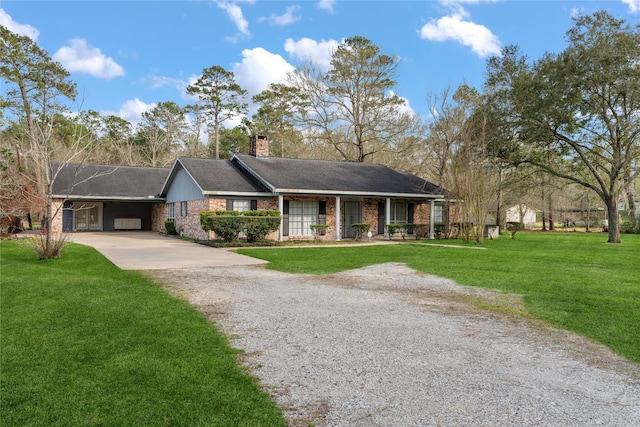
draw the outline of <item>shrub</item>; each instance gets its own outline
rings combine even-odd
[[[200,222],[204,231],[212,231],[226,242],[231,242],[237,239],[238,235],[243,230],[243,224],[241,218],[236,211],[206,211],[200,213]]]
[[[392,224],[387,224],[385,227],[389,237],[397,233],[402,226],[401,224],[391,223]]]
[[[47,243],[47,235],[46,230],[43,229],[41,233],[31,238],[20,239],[20,242],[25,246],[35,251],[36,254],[39,260],[44,260],[52,258],[55,259],[61,256],[62,251],[68,242],[68,235],[64,233],[58,236],[52,236]]]
[[[242,230],[245,234],[248,242],[256,242],[260,240],[264,240],[267,234],[277,230],[280,225],[280,212],[276,210],[254,210],[242,212],[241,217]]]
[[[626,220],[621,222],[620,227],[620,232],[624,234],[640,234],[640,221],[638,221],[634,218],[635,219]]]
[[[314,240],[320,240],[322,236],[326,235],[327,232],[329,228],[329,224],[311,224],[310,227],[312,231],[314,236]]]
[[[200,213],[200,219],[201,225],[204,231],[212,231],[226,242],[232,242],[236,240],[241,232],[245,233],[248,242],[254,242],[264,239],[268,233],[277,230],[280,224],[280,212],[276,210],[256,210],[243,212],[233,211],[208,211]]]
[[[522,222],[507,222],[506,224],[506,228],[511,234],[511,238],[514,239],[517,232],[525,229],[524,223]]]
[[[426,237],[427,234],[429,230],[427,224],[407,224],[406,226],[408,234],[409,233],[413,233],[416,240]]]
[[[354,230],[356,236],[355,237],[356,240],[360,240],[364,237],[362,236],[369,231],[371,227],[371,223],[355,223],[351,225]]]
[[[164,226],[166,231],[168,235],[176,235],[178,234],[176,229],[175,224],[173,220],[167,220],[164,222]]]

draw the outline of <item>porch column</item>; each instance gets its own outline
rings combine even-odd
[[[430,202],[430,207],[429,228],[429,238],[434,240],[435,236],[434,218],[435,204],[435,200],[432,199]]]
[[[336,206],[335,209],[335,225],[336,241],[340,241],[341,239],[341,200],[340,196],[336,196],[335,199]]]
[[[281,216],[279,230],[279,234],[278,239],[281,243],[283,240],[283,219],[284,215],[283,211],[284,211],[283,197],[282,195],[278,195],[278,209],[280,212]]]
[[[391,200],[390,198],[386,198],[386,203],[385,210],[386,208],[385,215],[385,225],[387,226],[390,224],[391,208]],[[388,228],[389,227],[385,227],[385,236],[387,240],[390,240],[390,236],[388,232]]]

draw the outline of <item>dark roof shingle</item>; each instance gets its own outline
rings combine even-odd
[[[54,179],[52,191],[55,196],[68,198],[79,197],[108,198],[137,199],[145,199],[158,194],[169,172],[169,168],[83,164],[74,163],[68,164],[54,164],[52,166],[52,175]]]
[[[261,185],[248,174],[242,171],[239,166],[233,163],[229,160],[218,160],[209,158],[179,157],[177,161],[181,164],[201,188],[204,192],[235,192],[244,193],[267,192],[268,190]]]
[[[277,190],[345,192],[400,194],[442,194],[442,189],[430,182],[413,175],[399,172],[385,166],[375,164],[334,161],[265,157],[257,158],[250,155],[238,155],[234,156]]]

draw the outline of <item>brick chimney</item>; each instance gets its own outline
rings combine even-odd
[[[269,157],[269,151],[270,145],[268,136],[255,135],[250,138],[250,150],[249,154],[250,154],[256,157]]]

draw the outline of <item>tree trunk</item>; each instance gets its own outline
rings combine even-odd
[[[629,218],[633,221],[637,220],[636,219],[636,209],[634,197],[634,193],[633,189],[631,185],[626,186],[626,194],[628,206],[628,211],[627,211]]]
[[[549,210],[548,215],[549,227],[549,231],[554,231],[555,229],[553,214],[553,204],[551,195],[549,195],[549,205],[548,203]]]
[[[497,198],[496,219],[496,225],[498,228],[498,234],[500,234],[503,230],[503,222],[502,209],[502,190],[499,190],[497,194]]]
[[[542,204],[542,231],[546,231],[547,230],[546,225],[546,212],[544,207],[545,205],[545,197],[544,184],[543,182],[542,189],[542,194],[541,198]]]
[[[619,220],[618,206],[617,202],[617,198],[613,196],[609,196],[606,201],[606,205],[608,217],[608,243],[621,243],[620,239]]]
[[[45,209],[46,227],[45,233],[46,233],[44,252],[44,259],[48,259],[52,257],[52,221],[52,210],[53,200],[51,196],[51,192],[48,192],[47,197],[47,201]]]

